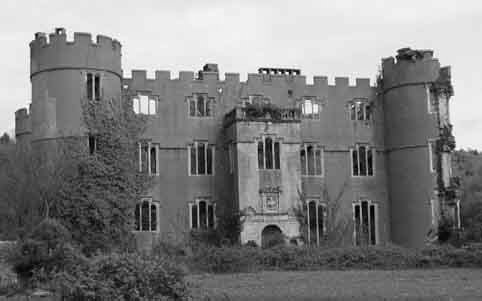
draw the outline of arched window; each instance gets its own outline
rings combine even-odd
[[[149,232],[158,231],[158,221],[159,215],[158,208],[158,204],[154,203],[151,199],[143,199],[140,203],[136,204],[135,211],[135,231],[145,231]]]

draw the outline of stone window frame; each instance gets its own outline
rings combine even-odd
[[[188,118],[194,119],[199,118],[213,118],[215,115],[216,104],[215,97],[210,97],[208,93],[202,92],[195,92],[191,95],[186,97],[187,105],[187,112]],[[203,97],[202,113],[199,109],[199,97]]]
[[[103,95],[103,76],[102,72],[95,71],[95,72],[91,71],[87,71],[85,74],[85,87],[86,99],[90,101],[99,101],[102,99]]]
[[[153,197],[142,197],[140,201],[136,203],[134,216],[135,220],[135,228],[134,232],[160,232],[160,227],[159,223],[160,219],[160,206],[159,202],[153,201]],[[142,221],[143,214],[144,204],[148,204],[148,215],[149,220],[147,228],[149,229],[144,229],[143,219]],[[153,221],[153,215],[152,210],[155,209],[155,217]],[[154,225],[153,223],[154,220]]]
[[[351,147],[349,152],[350,158],[351,177],[356,178],[371,178],[376,176],[376,148],[372,146],[368,143],[357,143],[352,149]],[[366,175],[360,175],[360,147],[365,147],[366,150],[365,155],[366,163],[365,161],[366,167]],[[372,174],[369,174],[369,158],[368,153],[371,152],[372,165],[371,163],[372,169]],[[354,157],[355,149],[357,156],[357,168],[358,174],[355,174]]]
[[[215,145],[211,144],[206,140],[196,140],[187,146],[188,166],[188,176],[215,176]],[[202,174],[200,171],[201,169],[199,163],[199,148],[200,144],[204,146],[204,171]],[[196,163],[196,168],[195,173],[193,173],[192,166],[192,149],[196,149],[194,154]],[[210,169],[208,164],[209,152],[211,155],[211,164]],[[211,172],[209,174],[209,169]]]
[[[325,103],[324,101],[315,96],[304,96],[297,101],[299,109],[300,109],[301,113],[301,118],[304,120],[320,120],[321,118],[321,114],[323,110],[323,107]],[[305,105],[308,101],[309,102],[312,109],[312,113],[306,113],[306,109]],[[318,109],[318,112],[314,114],[313,109],[315,105]]]
[[[353,246],[361,246],[361,238],[357,236],[360,231],[357,231],[356,214],[356,207],[359,206],[359,216],[360,226],[363,226],[363,211],[362,207],[363,203],[367,203],[368,225],[368,245],[378,245],[380,242],[380,235],[379,230],[380,226],[379,219],[379,204],[377,201],[366,199],[360,199],[352,203],[353,225]],[[374,228],[374,233],[370,233],[372,232],[370,219],[371,215],[371,208],[373,208]]]
[[[437,142],[438,138],[431,138],[427,140],[427,146],[429,162],[429,172],[432,173],[436,173],[437,171]]]
[[[194,199],[194,201],[188,203],[189,217],[189,226],[191,230],[208,229],[216,229],[217,225],[216,210],[216,202],[213,202],[211,197],[199,197]],[[201,212],[200,208],[202,203],[204,203],[205,213],[206,218],[204,226],[201,222]],[[193,210],[197,211],[194,218],[193,214]],[[210,213],[210,208],[212,209],[211,214]],[[194,226],[194,221],[197,223]]]
[[[348,116],[349,120],[354,121],[361,121],[368,122],[373,120],[374,113],[373,108],[373,102],[367,98],[363,97],[354,98],[348,102]],[[361,112],[361,117],[360,115]]]
[[[142,141],[138,143],[138,163],[139,161],[138,170],[141,173],[146,173],[150,176],[160,176],[159,156],[160,144],[158,143],[154,143],[150,141]],[[154,149],[154,158],[152,155]],[[147,148],[147,152],[143,149]],[[145,152],[145,160],[143,160],[144,156]]]
[[[324,151],[324,147],[317,143],[309,142],[303,142],[300,147],[300,160],[301,170],[300,172],[302,177],[321,177],[321,178],[325,176],[325,172]],[[314,147],[314,164],[313,168],[314,170],[314,174],[309,174],[308,147]],[[317,154],[318,150],[320,153],[320,171],[318,174]],[[303,169],[302,153],[304,150],[305,156],[305,169]]]
[[[431,85],[429,84],[425,84],[424,86],[425,92],[425,96],[427,104],[427,113],[430,114],[435,114],[437,111],[437,105],[438,101],[435,94],[431,92]]]
[[[257,156],[257,170],[281,170],[282,142],[282,138],[271,134],[267,134],[255,139]],[[267,149],[266,144],[267,139],[271,139],[272,143],[271,142],[272,167],[267,169],[267,162],[268,162],[267,158],[269,158],[266,149]],[[263,146],[262,153],[262,165],[261,167],[260,148],[260,142]],[[275,146],[278,145],[278,148]]]
[[[327,208],[327,204],[318,197],[309,197],[305,199],[306,212],[307,232],[307,236],[308,244],[311,244],[310,209],[310,204],[315,202],[315,212],[316,240],[316,244],[318,247],[321,243],[322,238],[326,236],[327,224],[328,213]],[[322,234],[319,233],[320,229],[320,221],[319,210],[320,206],[322,209]]]
[[[159,102],[159,97],[151,94],[138,91],[136,95],[131,98],[132,100],[132,108],[135,114],[154,116],[158,114]],[[145,107],[143,107],[143,103],[145,103]]]

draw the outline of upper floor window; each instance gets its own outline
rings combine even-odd
[[[159,175],[159,145],[149,142],[142,142],[138,143],[139,151],[138,149],[139,155],[139,172],[144,173],[151,175]]]
[[[157,103],[158,103],[157,99],[151,96],[139,94],[132,99],[133,109],[133,111],[137,114],[156,115],[157,113]]]
[[[210,117],[214,116],[214,97],[208,97],[208,93],[194,93],[192,97],[188,97],[189,116],[194,117]]]
[[[101,98],[101,78],[100,74],[94,73],[90,73],[90,72],[86,74],[86,89],[87,99],[90,100],[100,100]]]
[[[374,176],[374,158],[375,150],[366,145],[358,145],[353,149],[351,150],[352,162],[352,176]]]
[[[158,231],[158,227],[159,211],[158,204],[153,202],[151,198],[144,198],[136,205],[135,210],[135,231],[145,231],[149,232]]]
[[[354,243],[356,246],[365,245],[373,245],[377,244],[377,216],[378,206],[377,204],[367,200],[363,200],[353,204],[354,230]]]
[[[351,102],[349,106],[350,110],[350,119],[352,120],[356,120],[360,121],[365,120],[371,120],[372,116],[372,108],[370,104],[365,100],[355,100]]]
[[[210,145],[206,142],[202,142],[196,141],[192,145],[188,146],[189,162],[189,167],[190,175],[212,175],[214,168],[214,146]]]
[[[308,199],[306,202],[307,232],[307,238],[309,244],[314,244],[319,245],[325,233],[327,213],[326,209],[325,204],[320,202],[318,199]]]
[[[431,92],[430,85],[426,84],[425,87],[425,95],[427,102],[427,109],[429,114],[431,114],[435,113],[437,109],[437,105],[438,101],[436,94]]]
[[[195,202],[189,204],[189,208],[190,228],[193,229],[214,229],[216,224],[215,209],[215,205],[210,199],[206,198],[202,198],[200,199],[196,199]]]
[[[271,137],[263,137],[258,143],[258,169],[280,169],[280,141],[274,141]]]
[[[301,103],[301,107],[302,117],[305,119],[318,119],[320,118],[321,108],[322,108],[319,102],[318,102],[313,98],[304,98]]]
[[[316,145],[310,144],[303,144],[300,151],[301,167],[301,174],[307,176],[323,176],[323,149]]]

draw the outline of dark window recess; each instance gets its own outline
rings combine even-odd
[[[141,207],[140,204],[136,204],[135,211],[135,230],[138,231],[140,230],[141,211]]]
[[[268,137],[265,141],[265,155],[266,169],[273,169],[273,151],[272,147],[273,147],[272,143],[272,139]]]
[[[306,151],[304,148],[300,151],[301,165],[301,173],[302,175],[306,175],[307,173],[306,162]]]
[[[86,91],[88,101],[89,100],[93,100],[93,84],[94,86],[93,79],[93,74],[89,73],[87,73]]]
[[[279,142],[275,142],[274,145],[275,164],[275,169],[280,169],[280,144]]]
[[[203,229],[207,228],[207,205],[205,201],[200,201],[198,205],[199,207],[199,220],[200,228]]]
[[[207,171],[206,169],[207,174],[212,174],[213,159],[212,156],[212,148],[208,147],[206,149],[206,157]]]
[[[191,167],[190,165],[191,174],[197,174],[197,169],[196,152],[196,148],[194,147],[193,146],[190,150],[190,161]]]
[[[260,169],[264,169],[264,145],[262,141],[259,141],[258,144],[258,168]]]
[[[198,227],[198,206],[194,204],[191,208],[191,215],[192,225],[191,225],[193,229],[199,228]]]
[[[149,219],[150,219],[149,212],[149,202],[145,201],[143,203],[142,201],[141,212],[141,230],[144,231],[148,231],[150,230],[150,226]]]
[[[211,204],[209,204],[208,207],[208,228],[214,228],[215,224],[214,206]]]
[[[207,143],[201,142],[196,142],[191,146],[190,151],[190,169],[191,175],[209,175],[213,174],[214,158],[214,151],[212,146]]]
[[[100,80],[100,75],[95,75],[94,90],[95,96],[95,100],[100,100],[101,98],[101,93]]]
[[[317,238],[316,231],[317,227],[316,218],[317,213],[316,206],[316,202],[314,201],[310,202],[309,203],[309,216],[310,240],[310,244],[316,244]]]
[[[309,241],[310,244],[318,245],[322,242],[324,234],[324,218],[325,210],[324,206],[320,204],[319,205],[317,201],[313,200],[308,202],[308,207],[307,209],[309,214],[308,217]]]
[[[360,245],[360,231],[361,233],[360,225],[361,227],[360,218],[360,205],[355,205],[355,209],[354,207],[355,213],[354,211],[355,219],[355,245]]]
[[[158,173],[157,168],[157,156],[156,147],[151,147],[150,152],[150,164],[151,174],[156,174]]]
[[[97,151],[98,147],[98,141],[97,137],[93,135],[89,135],[88,140],[89,148],[89,152],[90,154],[94,154]]]
[[[199,145],[198,143],[198,174],[204,174],[205,172],[205,151],[205,147],[204,143],[200,143]]]

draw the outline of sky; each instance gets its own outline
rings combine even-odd
[[[14,127],[14,112],[19,108],[28,106],[31,98],[31,88],[29,78],[29,43],[37,32],[53,32],[55,27],[66,27],[68,39],[72,40],[73,32],[87,32],[106,35],[118,39],[122,44],[122,62],[125,76],[133,69],[146,69],[149,77],[154,77],[154,70],[171,70],[171,77],[175,78],[180,70],[198,71],[206,62],[217,63],[221,72],[238,72],[244,81],[249,73],[256,73],[258,68],[264,66],[300,68],[310,84],[314,75],[328,76],[330,84],[336,75],[350,77],[351,84],[358,77],[375,78],[382,58],[395,55],[397,49],[408,47],[434,50],[442,65],[451,65],[455,94],[451,101],[451,117],[458,148],[482,148],[482,104],[479,99],[482,89],[482,1],[429,1],[399,1],[283,0],[216,0],[134,1],[106,0],[98,1],[42,0],[31,1],[19,0],[2,0],[0,6],[0,65],[4,71],[0,73],[0,132],[12,132]]]

